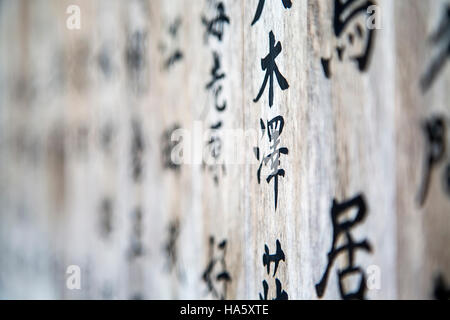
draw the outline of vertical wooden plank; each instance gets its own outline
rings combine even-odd
[[[449,100],[448,93],[449,76],[448,69],[444,65],[441,72],[428,90],[422,90],[421,81],[442,49],[439,45],[434,45],[430,38],[436,31],[445,14],[447,1],[437,1],[430,3],[415,1],[409,1],[395,4],[395,14],[398,19],[408,15],[415,23],[410,26],[400,23],[396,23],[396,54],[397,60],[396,75],[396,101],[397,145],[397,183],[396,190],[397,194],[398,230],[398,274],[399,298],[424,299],[434,298],[434,286],[438,275],[442,275],[448,284],[449,272],[448,266],[449,256],[444,244],[448,243],[449,225],[448,213],[449,209],[448,194],[445,190],[445,167],[448,162],[448,154],[444,153],[441,161],[434,165],[430,175],[428,191],[423,195],[430,144],[425,129],[425,124],[431,122],[436,117],[442,116],[448,125]]]
[[[5,298],[240,299],[275,298],[278,282],[283,296],[292,299],[341,299],[338,271],[349,267],[348,252],[328,261],[339,220],[333,225],[332,208],[359,199],[341,218],[353,223],[338,242],[368,240],[370,252],[356,248],[353,266],[368,279],[379,271],[380,287],[366,290],[366,298],[435,298],[438,286],[450,282],[448,243],[450,237],[448,176],[449,74],[445,63],[435,78],[425,78],[448,44],[437,35],[432,39],[448,7],[448,1],[358,1],[354,3],[375,4],[381,21],[380,29],[368,30],[370,13],[365,6],[340,33],[334,19],[339,1],[243,1],[231,0],[171,1],[121,0],[0,1],[0,252],[0,296]],[[72,264],[81,268],[82,290],[68,290],[66,268]],[[81,29],[67,28],[68,7],[74,4],[81,9]],[[366,66],[354,59],[374,32]],[[436,153],[426,190],[426,165],[430,150]],[[361,277],[346,278],[343,291],[358,287]],[[329,267],[329,273],[322,295],[316,287]],[[434,145],[429,144],[425,123],[433,125]],[[174,157],[182,151],[181,163],[174,163]],[[364,219],[356,221],[358,204]],[[218,163],[210,162],[213,154],[219,154]]]
[[[245,126],[256,133],[248,148],[260,147],[261,158],[274,151],[273,146],[269,139],[269,122],[279,116],[284,118],[284,128],[279,138],[280,144],[274,148],[288,148],[289,154],[280,154],[280,168],[285,170],[285,177],[278,176],[278,193],[277,208],[275,208],[275,178],[268,183],[267,179],[274,169],[267,165],[262,165],[261,182],[257,182],[257,172],[260,162],[255,163],[246,170],[246,188],[252,196],[247,195],[248,211],[249,219],[246,223],[246,238],[251,241],[246,251],[248,262],[248,297],[257,298],[259,293],[263,296],[263,280],[269,285],[268,298],[275,298],[275,287],[277,278],[290,298],[298,298],[302,293],[299,275],[301,267],[301,236],[307,232],[307,228],[299,228],[300,220],[300,208],[304,204],[299,188],[302,175],[298,131],[303,129],[298,124],[302,116],[306,102],[304,91],[306,67],[303,63],[305,52],[304,42],[306,38],[306,19],[300,17],[306,13],[306,2],[295,2],[290,9],[284,8],[281,2],[266,2],[260,18],[252,27],[251,23],[256,14],[258,1],[246,2],[244,10],[245,15],[244,32],[244,62],[245,66],[244,89]],[[261,60],[269,54],[271,32],[276,42],[280,42],[282,49],[275,62],[280,72],[287,80],[289,89],[282,91],[274,75],[273,87],[274,95],[273,106],[270,107],[268,83],[259,101],[253,102],[262,87],[266,72],[261,67]],[[266,244],[269,254],[276,254],[278,240],[285,255],[285,261],[280,262],[276,275],[273,263],[269,268],[263,265],[262,260]],[[260,128],[260,120],[264,123],[267,130],[262,132]]]

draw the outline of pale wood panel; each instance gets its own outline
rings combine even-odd
[[[416,198],[422,182],[427,143],[421,123],[435,114],[444,114],[449,127],[449,68],[445,66],[429,90],[422,92],[420,82],[437,51],[428,39],[437,27],[448,1],[378,0],[382,28],[376,31],[368,70],[361,72],[344,51],[342,63],[337,60],[335,48],[338,42],[333,30],[333,1],[294,1],[291,8],[284,8],[282,1],[266,1],[258,22],[251,26],[259,0],[221,2],[230,22],[224,25],[222,42],[212,36],[205,40],[205,20],[215,17],[220,1],[160,1],[78,0],[83,24],[80,30],[66,29],[66,7],[74,1],[0,1],[0,82],[1,182],[1,279],[0,296],[9,298],[190,299],[258,299],[266,280],[269,286],[268,298],[274,297],[277,278],[291,299],[318,299],[315,288],[326,268],[333,235],[331,212],[334,198],[339,204],[362,193],[367,207],[366,218],[351,231],[356,242],[367,238],[373,252],[356,251],[355,264],[367,273],[367,266],[379,267],[382,287],[367,291],[366,298],[433,298],[434,281],[439,273],[450,283],[449,257],[449,197],[443,182],[449,151],[434,169],[426,202],[422,207]],[[288,148],[289,154],[280,154],[280,168],[285,169],[285,177],[279,177],[277,210],[274,206],[274,182],[265,182],[272,168],[262,165],[260,185],[257,180],[258,161],[253,153],[256,146],[264,156],[271,150],[268,135],[261,132],[260,118],[265,124],[278,115],[285,119],[279,146]],[[220,121],[223,125],[214,133],[232,133],[241,140],[223,136],[222,155],[227,159],[235,155],[239,163],[225,163],[225,172],[219,168],[218,182],[200,156],[207,146],[206,129]],[[269,106],[269,83],[258,102],[254,102],[265,76],[260,60],[269,53],[269,32],[283,48],[274,61],[290,87],[282,91],[275,78],[273,107]],[[182,128],[184,165],[174,167],[163,160],[170,155],[165,147],[176,128]],[[220,272],[224,261],[231,281],[212,281],[219,293],[214,296],[202,278],[211,258],[209,240],[213,236],[215,261],[212,278]],[[216,110],[213,93],[207,89],[217,52],[223,77],[218,99],[228,104],[223,112]],[[332,264],[323,299],[340,299],[337,271],[348,265],[344,255]],[[268,274],[262,260],[266,244],[273,255],[278,239],[285,256],[274,277],[273,263]],[[82,290],[67,290],[65,272],[68,265],[80,265],[82,272]],[[320,60],[332,56],[330,78],[326,77]],[[218,244],[226,239],[225,257]],[[182,55],[167,64],[176,51]],[[356,286],[358,278],[346,284]]]
[[[441,73],[427,92],[421,92],[420,80],[426,72],[439,50],[428,40],[438,27],[448,1],[435,1],[431,3],[416,1],[395,4],[395,14],[399,19],[407,16],[416,22],[410,26],[400,23],[396,23],[396,52],[397,60],[396,75],[396,103],[397,189],[398,239],[398,258],[399,298],[432,298],[435,278],[441,273],[448,281],[449,275],[449,255],[445,245],[449,243],[449,198],[443,187],[443,175],[449,154],[444,155],[444,160],[433,168],[428,193],[425,203],[421,205],[418,198],[424,175],[424,169],[427,153],[427,141],[423,127],[424,122],[434,116],[442,115],[448,119],[449,109],[448,97],[449,77],[448,67],[444,67]]]

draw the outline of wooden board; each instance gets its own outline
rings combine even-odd
[[[334,17],[339,11],[333,0],[282,1],[192,0],[108,0],[20,1],[2,0],[0,4],[0,298],[105,299],[259,299],[267,283],[267,298],[312,299],[340,299],[366,282],[365,299],[434,299],[450,281],[450,183],[449,130],[450,126],[448,46],[450,30],[432,40],[450,5],[448,1],[390,0],[355,1],[355,6],[364,5],[342,30]],[[430,144],[424,123],[441,118],[446,127],[433,127],[438,137],[428,190],[423,195]],[[81,289],[69,289],[67,267],[76,265],[81,272]],[[67,25],[71,4],[80,9],[80,29],[70,29]],[[335,235],[335,249],[354,240],[353,260],[349,262],[349,250],[329,257]],[[426,78],[440,53],[445,58],[435,78]],[[316,289],[329,265],[329,273],[321,295]],[[356,268],[352,277],[338,275],[349,267]],[[258,95],[273,67],[278,71]],[[375,13],[379,29],[367,28]],[[371,42],[366,59],[355,60]],[[259,19],[254,22],[258,4],[263,4]],[[268,94],[273,80],[273,102]],[[361,248],[364,239],[371,250]],[[272,39],[275,53],[269,54]],[[217,155],[219,163],[208,162]]]

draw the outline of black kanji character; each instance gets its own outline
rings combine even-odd
[[[288,300],[288,295],[286,291],[282,289],[282,285],[279,279],[275,279],[276,287],[276,296],[271,300]],[[262,283],[263,285],[263,295],[259,294],[260,300],[264,300],[264,301],[268,300],[268,292],[269,288],[268,284],[264,279]]]
[[[220,104],[218,102],[219,95],[221,94],[223,88],[221,84],[218,84],[218,82],[226,77],[225,73],[221,72],[221,66],[220,57],[218,53],[214,51],[213,54],[214,64],[211,70],[211,79],[206,85],[206,89],[212,90],[215,98],[215,106],[217,111],[221,112],[225,110],[227,105],[226,101]]]
[[[209,255],[210,259],[204,272],[203,271],[202,279],[206,284],[209,292],[216,298],[225,299],[226,295],[227,285],[228,282],[231,282],[231,277],[227,269],[225,260],[227,240],[224,240],[217,245],[222,254],[219,258],[215,254],[215,240],[212,235],[209,240]],[[214,283],[216,281],[223,281],[223,289],[221,294]],[[221,270],[214,273],[215,268],[219,263]],[[215,279],[213,274],[213,273],[215,274]]]
[[[436,116],[424,123],[423,130],[426,136],[427,142],[427,147],[425,169],[424,177],[421,189],[419,193],[419,200],[420,206],[424,204],[427,196],[431,177],[431,172],[434,166],[443,160],[445,154],[446,144],[446,132],[445,119],[441,116]]]
[[[274,269],[273,276],[276,274],[278,267],[280,261],[285,261],[285,255],[282,249],[281,250],[281,245],[279,240],[277,240],[276,243],[276,253],[271,255],[269,252],[269,249],[267,245],[265,245],[265,252],[263,255],[263,265],[267,267],[267,274],[271,273],[270,272],[270,265],[273,261],[274,265]]]
[[[269,140],[271,151],[268,155],[261,158],[259,146],[254,149],[257,160],[260,161],[260,165],[257,171],[258,184],[261,180],[261,174],[262,164],[267,165],[270,161],[271,172],[266,179],[266,182],[269,183],[273,178],[274,183],[275,210],[277,209],[278,197],[278,180],[279,176],[284,177],[285,175],[285,169],[279,168],[280,164],[280,154],[288,155],[289,150],[285,147],[279,147],[280,141],[279,137],[283,131],[284,125],[284,118],[281,116],[276,116],[271,120],[267,122],[267,133]],[[264,136],[266,128],[261,118],[260,121],[261,129]]]
[[[262,70],[266,72],[263,83],[257,97],[253,100],[255,103],[259,100],[262,95],[264,91],[268,81],[269,81],[269,106],[272,107],[273,103],[273,76],[275,72],[275,74],[277,81],[280,87],[283,91],[289,88],[289,85],[287,81],[280,72],[275,62],[276,57],[279,55],[282,49],[281,43],[278,41],[275,46],[275,39],[274,35],[272,31],[270,31],[269,36],[269,53],[265,58],[261,59],[261,66]]]
[[[259,19],[262,13],[264,7],[265,1],[266,0],[259,0],[259,1],[255,15],[251,24],[253,26]],[[282,0],[283,5],[285,9],[290,9],[292,6],[292,1],[290,0]]]
[[[336,258],[342,253],[346,252],[348,256],[347,265],[344,269],[338,270],[339,288],[340,294],[343,299],[364,299],[364,295],[366,287],[365,274],[363,270],[359,267],[355,266],[354,261],[355,251],[358,249],[371,252],[371,247],[368,241],[364,240],[359,242],[355,242],[350,232],[353,227],[362,222],[365,217],[367,208],[364,199],[362,195],[359,195],[354,198],[345,202],[339,203],[334,199],[331,211],[331,215],[333,227],[333,236],[332,247],[328,255],[328,263],[325,271],[320,281],[315,286],[317,295],[322,298],[327,284],[329,272]],[[361,275],[358,289],[354,292],[346,292],[343,283],[344,278],[353,274],[359,274]],[[351,208],[357,208],[357,215],[352,219],[343,219],[344,214]],[[346,242],[342,245],[338,247],[338,239],[342,234]]]
[[[353,29],[349,28],[352,22],[356,21],[357,17],[362,15],[368,18],[369,14],[369,8],[375,5],[375,2],[368,0],[334,0],[333,30],[336,37],[340,39],[344,38],[344,34],[347,35],[346,39],[336,46],[336,53],[340,61],[344,59],[344,54],[347,49],[346,43],[353,47],[355,40],[363,41],[365,38],[365,43],[361,46],[362,50],[357,52],[358,53],[349,55],[349,59],[355,62],[360,72],[366,71],[369,65],[375,34],[375,30],[364,25],[358,22],[355,24]],[[327,78],[331,78],[330,63],[331,58],[322,58],[321,60],[324,73]]]
[[[215,36],[219,41],[223,41],[222,40],[224,29],[224,25],[230,23],[230,19],[225,12],[225,7],[223,2],[219,2],[216,7],[217,11],[217,16],[210,20],[203,16],[202,18],[202,22],[206,28],[205,38],[207,42],[209,35]]]

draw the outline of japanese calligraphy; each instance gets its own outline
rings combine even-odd
[[[375,2],[370,0],[334,0],[333,28],[334,34],[337,40],[337,44],[335,48],[335,52],[340,62],[346,58],[355,63],[360,72],[366,71],[369,65],[373,47],[373,43],[375,38],[375,28],[368,28],[366,22],[369,17],[370,8],[375,5]],[[322,58],[321,60],[324,73],[327,78],[331,78],[331,71],[330,67],[331,57],[329,58]]]
[[[184,282],[185,280],[185,274],[182,262],[179,256],[179,250],[178,246],[180,231],[180,222],[178,218],[176,218],[169,222],[168,231],[168,236],[165,242],[164,247],[164,252],[167,259],[166,268],[169,273],[173,273],[179,281]]]
[[[225,299],[227,290],[228,283],[232,280],[230,275],[227,270],[225,258],[226,254],[227,241],[225,240],[221,241],[217,246],[219,253],[219,255],[216,251],[216,246],[215,239],[212,235],[209,239],[209,261],[205,270],[203,273],[202,278],[206,284],[209,292],[217,299]],[[221,287],[216,284],[219,282],[223,283]]]
[[[167,31],[170,40],[168,45],[164,42],[160,44],[160,50],[166,57],[164,58],[163,67],[164,70],[168,70],[175,64],[183,59],[184,55],[177,43],[179,31],[182,23],[181,18],[177,17],[174,21],[169,27]],[[166,55],[167,50],[170,52]]]
[[[222,126],[222,122],[220,121],[215,124],[212,124],[210,127],[212,134],[207,142],[206,149],[209,154],[210,158],[203,163],[203,167],[208,169],[208,170],[212,175],[216,186],[219,182],[219,177],[226,173],[225,163],[221,163],[222,159],[220,159],[222,152],[223,140],[220,134],[219,135],[219,130]]]
[[[263,266],[267,268],[267,274],[270,275],[270,269],[272,262],[274,265],[274,271],[272,277],[275,277],[277,272],[280,261],[285,261],[285,255],[281,247],[280,241],[277,238],[276,243],[276,251],[274,254],[270,254],[269,249],[267,245],[265,245],[265,251],[263,255]],[[275,278],[275,285],[276,289],[275,294],[275,298],[272,300],[288,300],[288,295],[286,291],[282,289],[282,285],[281,281],[277,278]],[[268,300],[269,285],[267,281],[263,279],[262,283],[263,287],[263,294],[259,293],[260,300]]]
[[[257,96],[253,101],[256,103],[260,98],[264,92],[268,81],[269,83],[269,106],[272,107],[273,103],[273,77],[275,73],[278,84],[283,91],[289,88],[288,82],[280,72],[275,62],[276,57],[281,53],[282,47],[279,41],[275,44],[275,37],[272,31],[270,31],[269,36],[269,52],[265,58],[261,59],[261,67],[263,71],[266,71],[262,86]]]
[[[215,4],[216,10],[216,14],[211,20],[202,15],[202,22],[206,29],[205,34],[205,40],[208,41],[209,36],[214,36],[220,41],[222,41],[224,30],[224,24],[230,24],[230,19],[226,14],[224,5],[221,1]]]
[[[266,123],[260,118],[260,124],[263,137],[266,132],[270,145],[270,152],[266,155],[262,155],[259,147],[254,148],[255,155],[260,164],[257,173],[258,185],[261,181],[261,172],[263,165],[267,165],[270,164],[270,172],[265,181],[269,184],[273,179],[275,200],[274,202],[275,210],[277,209],[278,199],[278,179],[285,176],[285,170],[280,167],[280,154],[288,155],[289,151],[288,148],[279,146],[280,142],[279,138],[284,128],[284,118],[281,116],[277,116]]]
[[[221,69],[220,57],[218,53],[214,51],[213,56],[214,64],[211,70],[211,79],[206,85],[206,89],[212,91],[215,101],[215,106],[217,111],[221,112],[225,110],[227,105],[226,100],[219,104],[219,99],[223,88],[220,82],[226,77],[225,73]]]
[[[126,59],[127,65],[130,70],[137,72],[144,67],[146,62],[145,53],[146,48],[145,43],[147,35],[143,32],[139,31],[135,31],[128,40],[128,44],[126,50]]]
[[[259,0],[259,2],[256,10],[255,15],[251,24],[253,26],[259,19],[261,15],[264,8],[265,2],[267,0]],[[289,9],[292,7],[292,1],[290,0],[281,0],[284,7],[284,8]]]
[[[168,266],[169,270],[171,270],[176,266],[178,254],[177,256],[177,242],[179,234],[179,221],[180,220],[176,219],[170,223],[169,228],[169,237],[166,243],[165,247],[165,251],[168,258]]]
[[[147,82],[145,76],[147,69],[147,30],[136,30],[128,37],[127,41],[125,57],[127,69],[127,73],[130,81],[129,82],[131,88],[135,93],[139,94],[147,89]]]
[[[430,65],[428,69],[421,79],[420,84],[422,92],[426,92],[430,88],[441,71],[442,71],[450,57],[450,5],[448,5],[437,29],[430,37],[430,41],[439,51]]]
[[[426,121],[423,126],[423,130],[426,141],[426,148],[424,170],[424,178],[418,196],[419,203],[422,207],[424,205],[427,197],[433,169],[442,162],[444,161],[447,148],[447,131],[446,120],[442,115],[437,115]],[[444,190],[450,195],[450,185],[449,181],[450,167],[450,160],[446,165],[444,170],[443,179]]]
[[[356,242],[351,234],[351,229],[362,222],[365,218],[367,209],[365,201],[362,195],[358,195],[352,199],[339,203],[334,199],[331,210],[331,218],[333,226],[333,234],[332,247],[328,254],[328,263],[325,271],[320,281],[315,286],[318,297],[322,297],[325,291],[330,270],[335,260],[340,254],[347,253],[347,264],[344,269],[338,270],[337,274],[338,278],[339,290],[342,299],[364,299],[366,287],[365,273],[363,269],[355,265],[355,254],[356,250],[361,250],[371,252],[371,247],[369,243],[366,239],[358,242]],[[346,291],[344,283],[345,278],[354,274],[360,274],[360,280],[358,290],[351,292]],[[357,209],[356,216],[352,219],[345,219],[344,213],[353,208]],[[338,247],[338,240],[340,236],[344,237],[345,243]]]
[[[208,152],[208,161],[203,161],[203,168],[207,168],[211,174],[215,185],[219,185],[219,178],[226,173],[225,165],[221,161],[222,150],[224,142],[222,138],[221,131],[224,125],[222,117],[222,113],[227,109],[227,100],[223,97],[224,85],[224,81],[226,77],[226,73],[222,69],[221,55],[218,49],[212,50],[213,64],[210,70],[210,76],[209,80],[205,85],[205,89],[213,100],[214,110],[215,112],[211,114],[212,121],[209,126],[210,131],[210,135],[204,149]],[[218,43],[222,43],[224,32],[224,24],[230,24],[230,20],[226,13],[224,4],[220,1],[210,0],[209,2],[215,10],[213,19],[208,20],[203,14],[202,21],[205,28],[205,36],[207,42],[210,35],[217,39]]]
[[[280,242],[277,238],[276,245],[276,250],[275,254],[271,254],[269,253],[269,249],[267,245],[265,245],[265,252],[263,255],[263,265],[267,267],[267,271],[268,275],[270,273],[270,269],[271,263],[274,263],[274,268],[273,277],[276,274],[278,267],[280,261],[285,261],[285,256],[283,251],[282,251]]]

